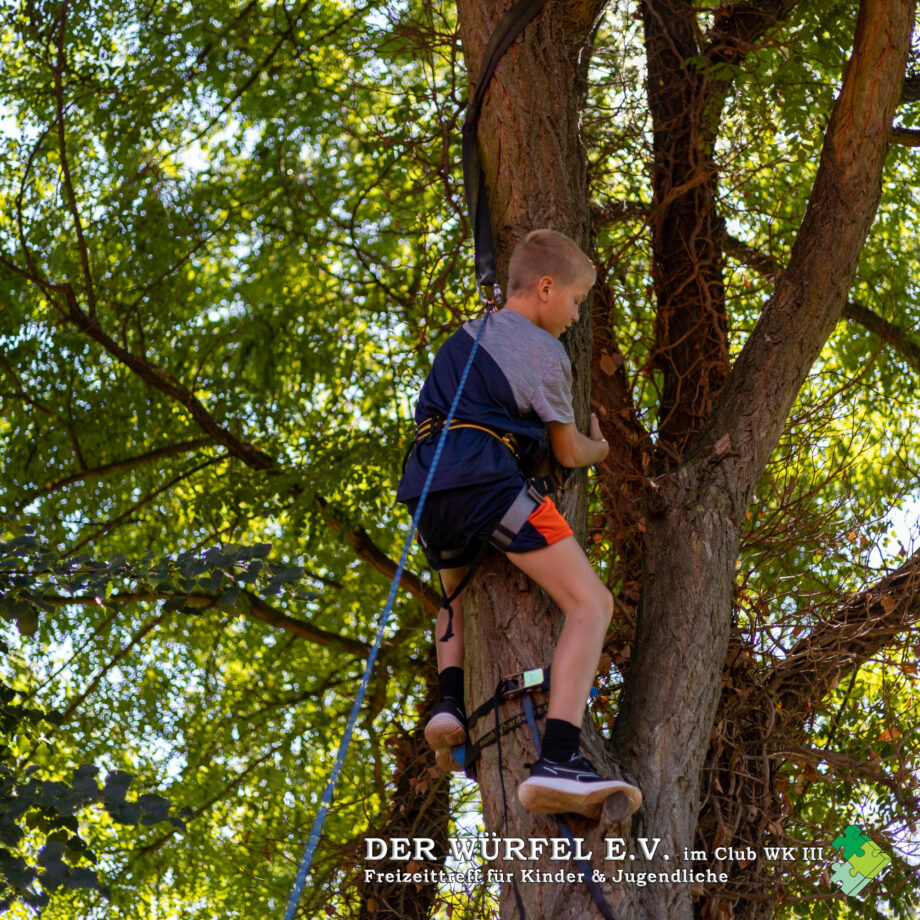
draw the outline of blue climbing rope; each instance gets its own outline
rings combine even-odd
[[[465,367],[461,375],[453,402],[444,423],[435,451],[416,509],[388,595],[375,639],[369,654],[365,671],[349,716],[335,762],[323,795],[285,913],[285,920],[293,920],[320,838],[323,825],[329,809],[337,782],[340,776],[357,717],[365,696],[373,666],[380,648],[385,628],[391,612],[426,498],[443,448],[444,440],[454,416],[485,326],[495,304],[494,300],[487,300],[486,313],[475,338]]]

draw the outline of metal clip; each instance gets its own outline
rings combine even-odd
[[[503,298],[502,291],[498,283],[490,284],[480,284],[477,278],[476,285],[478,294],[482,305],[486,307],[488,311],[500,308]]]

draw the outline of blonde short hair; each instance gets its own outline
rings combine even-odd
[[[571,284],[589,275],[596,279],[596,267],[574,240],[562,233],[548,229],[538,229],[529,233],[513,250],[508,268],[508,295],[529,290],[541,277],[548,276],[564,285]]]

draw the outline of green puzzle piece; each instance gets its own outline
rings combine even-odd
[[[869,838],[861,832],[857,825],[852,824],[847,826],[843,835],[837,837],[833,842],[833,846],[841,851],[845,859],[849,859],[854,854],[862,851],[863,844],[871,842]]]
[[[862,875],[869,879],[874,878],[891,861],[891,857],[880,849],[873,841],[869,840],[863,845],[862,852],[854,854],[849,857],[849,863]]]

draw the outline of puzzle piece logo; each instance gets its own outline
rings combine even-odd
[[[833,842],[833,846],[841,852],[847,862],[834,864],[831,879],[846,895],[857,895],[887,866],[891,858],[885,853],[868,837],[862,833],[857,825],[850,825]]]

